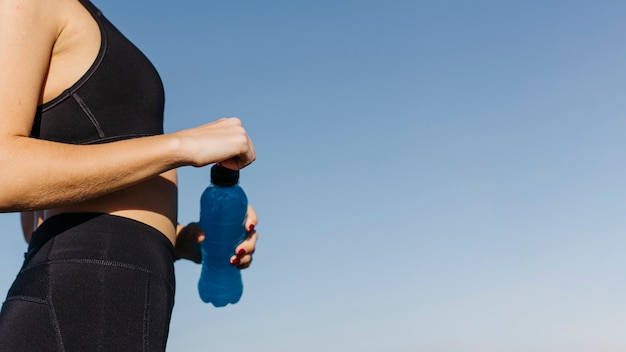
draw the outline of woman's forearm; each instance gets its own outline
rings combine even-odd
[[[170,134],[139,138],[94,145],[73,145],[40,140],[22,136],[0,136],[0,212],[46,209],[67,205],[94,198],[134,185],[172,169],[185,165],[202,166],[221,161],[227,168],[240,169],[252,162],[256,158],[253,146],[239,118],[227,118],[189,129]]]
[[[0,142],[0,211],[25,211],[57,207],[97,197],[135,184],[183,164],[182,159],[178,157],[177,139],[169,135],[162,135],[122,141],[105,144],[80,146],[44,141],[26,137],[4,138]]]

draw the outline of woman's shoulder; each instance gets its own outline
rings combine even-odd
[[[2,67],[2,80],[0,80],[0,133],[22,135],[30,131],[30,125],[34,111],[40,98],[41,89],[47,75],[52,51],[55,46],[56,41],[63,28],[65,18],[62,14],[63,8],[68,0],[0,0],[0,67]]]
[[[58,21],[62,18],[63,7],[68,6],[70,3],[66,0],[0,0],[0,18],[7,20],[11,20],[13,25],[28,25],[42,27]],[[29,21],[22,22],[24,19]],[[0,22],[5,24],[8,22]]]
[[[9,45],[16,46],[19,50],[19,45],[32,47],[35,44],[52,46],[62,31],[67,20],[65,13],[66,8],[69,4],[68,0],[0,0],[0,45],[5,46]]]

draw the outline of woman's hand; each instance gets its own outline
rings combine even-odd
[[[238,170],[244,168],[255,160],[256,154],[251,140],[242,125],[241,121],[237,118],[223,118],[216,121],[190,129],[177,132],[173,134],[180,141],[181,151],[186,161],[183,165],[191,165],[200,167],[213,163],[218,163],[227,168],[234,170]]]
[[[204,240],[205,236],[203,231],[198,223],[191,223],[186,226],[178,225],[176,230],[177,232],[175,247],[175,259],[187,259],[199,264],[202,262],[200,243]]]
[[[247,231],[247,238],[239,245],[238,245],[235,251],[235,255],[231,259],[231,264],[236,266],[240,269],[245,269],[249,267],[252,261],[252,255],[254,254],[258,238],[258,234],[255,228],[258,223],[258,218],[253,206],[248,206],[247,216],[245,224],[245,228]]]
[[[205,235],[202,229],[198,223],[191,223],[186,226],[178,225],[177,232],[177,237],[175,247],[175,254],[177,259],[184,258],[199,264],[202,262],[202,258],[200,244],[204,239]],[[246,221],[244,226],[247,231],[247,237],[242,243],[238,245],[230,260],[231,265],[235,266],[240,269],[245,269],[249,267],[252,261],[252,256],[255,251],[258,234],[255,228],[258,223],[258,218],[253,206],[248,206]]]

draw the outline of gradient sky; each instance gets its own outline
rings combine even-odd
[[[626,1],[342,0],[199,1],[93,0],[106,16],[149,56],[159,70],[166,87],[166,130],[171,132],[227,116],[240,116],[256,144],[258,160],[242,173],[242,184],[260,216],[260,240],[253,266],[244,272],[244,296],[239,304],[218,310],[201,302],[195,289],[200,267],[189,262],[176,262],[177,293],[168,351],[367,352],[626,351],[626,235],[626,162],[626,98]],[[7,214],[0,217],[6,235],[0,251],[0,291],[4,296],[17,272],[25,249],[16,214]],[[208,182],[209,169],[180,169],[180,223],[197,220],[200,194]]]

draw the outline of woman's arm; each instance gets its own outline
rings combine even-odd
[[[28,212],[23,212],[19,215],[21,215],[21,223],[24,236],[27,243],[29,243],[33,232],[43,221],[42,213],[38,211],[30,211]]]
[[[28,244],[32,233],[35,229],[35,216],[36,212],[23,212],[19,215],[21,215],[21,223],[24,236],[25,239]]]
[[[99,145],[78,146],[39,140],[23,136],[0,137],[0,211],[20,211],[53,208],[93,198],[127,187],[155,176],[165,171],[184,165],[202,166],[225,159],[231,167],[240,168],[250,163],[254,158],[254,152],[239,119],[223,119],[189,130],[182,131],[172,134],[134,139]]]
[[[241,168],[252,162],[255,157],[254,149],[239,119],[223,119],[195,128],[171,134],[134,139],[99,145],[79,146],[34,139],[29,136],[36,110],[39,104],[56,40],[63,29],[63,17],[58,11],[57,1],[19,0],[0,0],[0,67],[2,71],[0,78],[0,211],[23,211],[57,207],[97,197],[141,182],[168,170],[185,165],[202,166],[219,161],[231,168]]]

